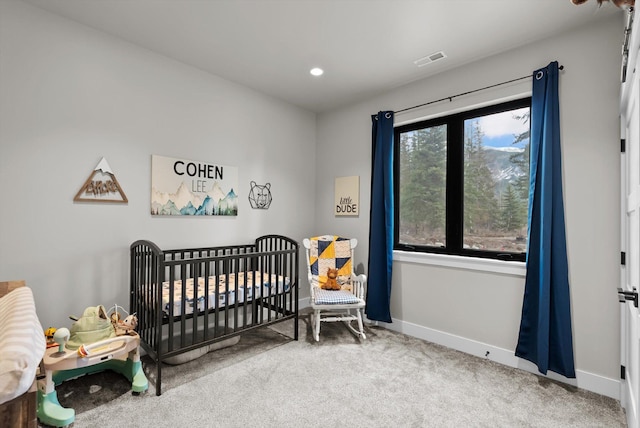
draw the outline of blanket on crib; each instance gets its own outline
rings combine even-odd
[[[162,282],[162,308],[167,315],[178,316],[182,314],[182,301],[185,301],[185,314],[191,314],[196,310],[200,312],[207,309],[222,308],[228,305],[233,305],[236,301],[240,303],[264,296],[279,294],[289,291],[290,285],[289,278],[278,275],[265,273],[258,271],[243,272],[226,274],[211,277],[188,278],[183,288],[182,280],[175,280],[172,287],[169,281]],[[171,296],[173,290],[173,307],[171,307]],[[209,288],[208,297],[206,290],[207,283]],[[218,292],[216,300],[216,288]]]
[[[309,260],[311,269],[311,273],[318,282],[318,286],[326,282],[327,278],[326,274],[328,269],[338,269],[338,283],[341,284],[343,289],[350,289],[352,268],[351,247],[351,243],[350,239],[332,235],[324,235],[311,238],[310,241]]]

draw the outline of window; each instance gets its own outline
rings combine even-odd
[[[530,98],[526,98],[395,128],[395,249],[523,261],[526,255],[529,173],[529,134]]]

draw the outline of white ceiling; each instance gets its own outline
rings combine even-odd
[[[623,11],[607,2],[599,8],[595,0],[576,7],[570,0],[22,0],[211,73],[316,112],[322,112],[461,65],[616,14],[620,14],[622,35]],[[439,51],[444,51],[448,58],[420,68],[413,61]],[[315,66],[325,69],[325,74],[318,78],[311,76],[308,71]]]

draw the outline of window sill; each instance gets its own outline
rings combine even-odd
[[[478,258],[428,253],[422,253],[393,250],[393,260],[399,262],[404,262],[445,267],[449,267],[461,269],[517,276],[525,278],[526,273],[526,266],[525,262],[504,261],[500,260]]]

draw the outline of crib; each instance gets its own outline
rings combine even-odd
[[[140,345],[156,364],[156,395],[161,395],[161,373],[163,361],[238,336],[247,331],[292,319],[294,324],[293,339],[298,341],[298,292],[299,286],[298,243],[288,237],[277,235],[265,235],[248,244],[201,248],[163,250],[149,240],[139,240],[130,245],[130,312],[138,316],[137,331],[140,337]]]

